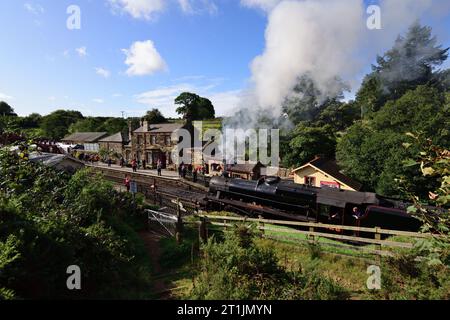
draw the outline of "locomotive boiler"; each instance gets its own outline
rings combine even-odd
[[[227,208],[236,208],[240,211],[251,216],[261,215],[303,221],[319,222],[329,224],[368,227],[378,227],[382,228],[409,231],[416,231],[420,228],[421,222],[407,213],[408,203],[379,196],[375,193],[350,191],[331,188],[320,188],[297,184],[291,181],[282,180],[278,177],[265,177],[255,181],[217,177],[213,177],[210,182],[209,189],[211,203],[223,203]]]

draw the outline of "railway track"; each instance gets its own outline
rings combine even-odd
[[[177,206],[176,201],[180,202],[184,208],[183,214],[187,215],[192,214],[196,214],[200,210],[207,211],[232,211],[244,216],[257,217],[260,215],[264,217],[271,218],[275,217],[288,220],[301,221],[309,221],[314,220],[308,216],[294,215],[278,210],[240,201],[228,199],[222,199],[209,195],[207,187],[177,178],[171,178],[139,173],[134,173],[107,167],[91,166],[96,172],[100,171],[106,179],[119,186],[123,186],[125,175],[128,175],[131,179],[137,183],[137,188],[139,193],[143,194],[148,202],[164,207],[166,211],[175,214],[177,213]]]
[[[177,201],[182,205],[182,215],[196,214],[199,210],[204,208],[204,202],[208,192],[208,189],[200,185],[187,181],[176,178],[171,178],[139,173],[131,173],[127,171],[95,166],[90,166],[97,172],[101,172],[105,178],[118,186],[123,186],[125,175],[128,175],[132,181],[136,182],[137,186],[137,191],[145,196],[147,202],[164,207],[166,212],[176,214],[178,209]]]

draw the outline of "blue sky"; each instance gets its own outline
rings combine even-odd
[[[280,0],[57,0],[2,0],[0,4],[0,39],[2,46],[0,53],[0,100],[8,101],[21,116],[34,112],[45,114],[60,108],[80,110],[84,115],[120,116],[123,110],[129,116],[139,116],[152,107],[159,107],[166,116],[176,116],[171,102],[175,96],[183,91],[193,91],[211,99],[215,103],[218,115],[229,114],[245,91],[249,88],[252,75],[251,62],[266,49],[265,32],[270,11]],[[70,30],[66,27],[67,9],[72,4],[78,5],[81,10],[81,30]],[[437,32],[444,44],[449,45],[448,32],[450,24],[447,13],[438,22],[430,19],[430,24],[436,23]]]

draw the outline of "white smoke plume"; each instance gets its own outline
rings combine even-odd
[[[369,16],[366,12],[367,6],[363,0],[288,0],[281,1],[253,0],[242,0],[241,3],[248,6],[256,6],[268,10],[268,22],[265,34],[266,45],[263,53],[254,59],[251,65],[252,75],[251,79],[252,85],[251,91],[254,96],[251,108],[257,106],[275,115],[281,115],[281,106],[285,99],[291,95],[300,76],[309,75],[325,97],[332,97],[338,88],[333,87],[334,79],[339,78],[350,85],[354,91],[362,76],[365,68],[373,62],[377,54],[381,54],[392,46],[397,36],[404,31],[416,20],[425,14],[441,12],[449,5],[443,5],[442,1],[424,0],[380,0],[382,30],[369,30],[366,25],[366,21]],[[241,105],[249,106],[247,101]]]
[[[279,121],[282,116],[282,106],[284,101],[294,94],[293,90],[299,78],[306,75],[310,77],[324,97],[334,97],[338,90],[336,79],[341,79],[355,91],[369,65],[373,63],[377,54],[381,54],[392,47],[397,36],[405,31],[416,20],[428,14],[447,16],[449,8],[448,1],[432,0],[380,0],[382,30],[369,30],[366,23],[369,15],[366,11],[368,5],[362,0],[240,0],[243,6],[261,9],[267,12],[268,22],[265,33],[265,47],[263,52],[251,62],[251,86],[232,117],[224,121],[224,128],[257,128],[262,126],[259,122],[262,114],[265,118],[271,118],[280,125]],[[447,10],[443,15],[442,10]]]

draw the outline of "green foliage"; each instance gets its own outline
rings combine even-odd
[[[302,124],[299,124],[291,134],[288,139],[288,145],[289,153],[284,157],[283,162],[286,166],[293,167],[298,167],[311,160],[317,155],[320,155],[328,157],[334,157],[334,151],[336,147],[336,140],[330,126],[318,127],[309,127]]]
[[[437,38],[432,36],[431,28],[426,26],[422,26],[416,21],[409,29],[405,36],[399,36],[396,41],[393,47],[382,56],[377,56],[377,65],[373,66],[373,72],[367,76],[362,86],[357,95],[357,103],[369,112],[377,112],[387,101],[397,99],[404,95],[408,90],[413,90],[418,86],[432,83],[436,80],[433,73],[434,69],[440,66],[448,58],[448,50],[437,44]]]
[[[0,116],[11,116],[16,117],[17,115],[14,111],[14,109],[7,103],[3,101],[0,101]]]
[[[402,178],[400,182],[405,194],[414,204],[407,209],[423,222],[422,232],[432,232],[434,236],[430,239],[423,239],[415,244],[416,254],[426,258],[429,265],[436,265],[443,264],[450,268],[450,211],[449,207],[450,201],[450,150],[437,146],[433,143],[431,139],[427,139],[420,135],[415,135],[408,133],[411,143],[404,145],[408,149],[416,146],[419,151],[414,158],[409,159],[404,162],[405,167],[414,166],[418,168],[423,176],[433,179],[437,182],[435,189],[430,190],[426,196],[416,195],[408,181]]]
[[[20,255],[17,249],[19,244],[17,239],[14,235],[10,235],[5,242],[0,242],[0,282],[7,280],[3,279],[8,272],[8,267],[11,266],[14,261],[20,258]],[[14,299],[15,295],[13,290],[10,290],[3,287],[0,285],[0,300],[9,300]]]
[[[66,136],[69,131],[70,126],[83,118],[83,116],[80,112],[76,111],[58,110],[42,118],[41,127],[46,137],[57,140],[61,139]]]
[[[125,221],[140,218],[141,209],[136,210],[136,217],[132,216],[132,201],[129,195],[117,192],[101,176],[92,174],[89,170],[80,171],[72,177],[49,168],[22,160],[7,152],[0,152],[0,171],[2,178],[0,186],[0,253],[0,295],[4,298],[117,298],[142,297],[144,287],[148,288],[148,261],[144,258],[146,254],[141,241]],[[66,289],[66,267],[74,264],[80,266],[82,274],[82,290],[77,293]]]
[[[126,120],[121,118],[92,117],[86,117],[88,118],[81,119],[74,123],[70,125],[68,132],[70,133],[81,132],[107,132],[112,135],[119,132],[127,133],[128,127]]]
[[[167,120],[160,111],[160,110],[155,108],[147,112],[146,115],[142,118],[147,121],[148,121],[149,124],[156,124],[163,123],[167,122]]]
[[[39,114],[37,113],[33,113],[21,119],[21,127],[25,129],[34,128],[38,128],[40,125],[42,118],[43,117]]]
[[[369,293],[368,298],[376,299],[395,300],[448,300],[450,297],[450,273],[448,267],[440,266],[431,267],[424,261],[418,261],[415,253],[401,254],[392,258],[388,258],[383,264],[381,271],[381,290],[374,290]]]
[[[328,125],[332,127],[335,132],[343,131],[352,125],[355,121],[355,120],[360,118],[360,113],[361,111],[359,107],[355,102],[351,101],[347,103],[344,103],[336,100],[332,100],[327,103],[323,107],[321,111],[317,116],[313,125],[321,127]]]
[[[194,93],[184,92],[178,96],[175,100],[175,104],[180,106],[176,110],[177,113],[183,116],[183,118],[189,121],[214,119],[215,115],[215,111],[211,101],[205,98],[201,97]]]
[[[413,148],[407,149],[401,148],[402,144],[408,142],[405,133],[412,130],[422,132],[433,138],[435,142],[445,146],[449,144],[449,135],[448,126],[449,111],[444,95],[434,88],[429,86],[419,86],[414,90],[408,92],[398,100],[389,102],[379,111],[373,114],[372,119],[363,122],[359,122],[350,127],[337,145],[337,161],[349,176],[356,178],[363,183],[369,189],[388,196],[397,196],[401,194],[395,181],[396,177],[403,176],[413,184],[417,194],[426,194],[435,185],[435,181],[421,175],[420,171],[413,167],[403,167],[403,161],[419,150]]]
[[[305,272],[289,272],[279,265],[278,259],[273,248],[257,246],[254,241],[254,233],[243,227],[238,227],[233,231],[226,232],[224,242],[218,242],[211,238],[203,247],[203,258],[201,262],[201,272],[195,280],[191,295],[193,299],[222,299],[226,300],[233,299],[269,299],[343,299],[347,298],[346,292],[333,282],[317,274],[312,269]]]

